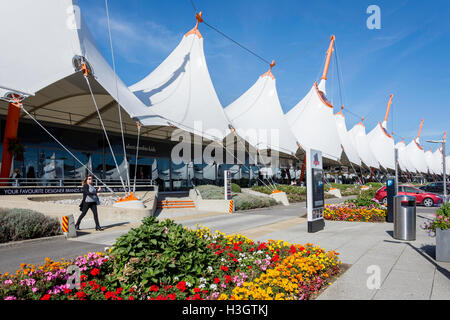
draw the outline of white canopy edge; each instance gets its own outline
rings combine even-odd
[[[295,155],[298,148],[298,143],[288,124],[285,119],[279,99],[276,87],[276,81],[271,72],[262,75],[250,89],[224,109],[230,122],[239,136],[243,138],[256,148],[260,150],[276,150],[283,153]]]
[[[230,133],[229,124],[210,77],[204,54],[203,39],[199,32],[195,29],[184,36],[180,43],[174,50],[156,69],[143,79],[129,88],[147,107],[146,109],[159,115],[172,125],[187,131],[210,139],[213,138],[221,140]],[[147,111],[138,115],[143,124],[147,124]]]
[[[5,41],[11,39],[27,45],[26,47],[8,48],[0,51],[0,84],[34,95],[44,88],[77,72],[73,62],[75,57],[84,57],[90,66],[97,81],[126,111],[132,117],[142,113],[146,108],[128,89],[125,85],[113,71],[96,46],[92,36],[80,12],[77,0],[43,0],[37,1],[27,0],[19,1],[4,1],[0,3],[0,10],[5,13],[0,22],[0,37]],[[162,120],[154,115],[151,125],[160,125]],[[2,89],[3,95],[10,91]]]
[[[295,106],[286,114],[286,118],[297,140],[304,149],[309,148],[322,151],[324,157],[332,160],[339,161],[342,153],[341,141],[340,141],[332,106],[326,99],[326,80],[322,80],[320,84],[315,83],[307,95]]]
[[[349,132],[350,136],[358,152],[359,156],[364,164],[369,167],[379,169],[379,164],[376,158],[373,154],[370,148],[364,125],[361,123],[357,123]]]
[[[388,134],[385,128],[380,122],[367,136],[370,148],[372,152],[376,159],[383,168],[395,170],[394,140],[392,136]]]
[[[406,148],[407,156],[411,163],[414,167],[418,173],[428,173],[428,167],[425,158],[424,150],[420,146],[418,142],[415,139],[411,141],[411,142]]]
[[[336,126],[341,143],[345,153],[349,161],[356,165],[361,166],[361,160],[355,147],[348,133],[345,121],[345,116],[340,112],[335,114]]]

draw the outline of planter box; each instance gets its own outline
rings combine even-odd
[[[440,229],[436,229],[436,260],[442,262],[450,262],[450,229],[444,230]]]

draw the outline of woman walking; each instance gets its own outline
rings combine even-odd
[[[84,217],[89,209],[91,209],[93,213],[97,231],[101,231],[105,230],[100,226],[98,219],[97,205],[101,204],[100,203],[97,193],[101,191],[101,186],[97,190],[93,185],[93,176],[88,174],[83,181],[83,199],[81,205],[80,203],[80,208],[82,212],[75,226],[76,230],[79,230],[81,221]]]

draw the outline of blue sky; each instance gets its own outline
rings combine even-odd
[[[426,139],[439,139],[445,130],[450,129],[450,105],[448,94],[450,83],[450,3],[446,0],[433,1],[397,0],[384,1],[340,0],[307,1],[299,0],[227,0],[194,0],[195,5],[207,22],[267,60],[278,62],[273,72],[277,80],[278,93],[284,112],[288,111],[302,99],[321,74],[331,34],[335,34],[339,69],[342,75],[342,87],[339,86],[336,63],[334,57],[330,68],[327,92],[337,112],[342,102],[350,112],[345,113],[348,130],[364,116],[368,132],[384,117],[389,96],[392,92],[395,97],[387,129],[395,132],[396,142],[405,136],[408,143],[417,133],[421,118],[425,119],[421,140],[427,149],[433,146],[425,142]],[[178,44],[184,34],[195,25],[194,10],[189,0],[109,0],[112,33],[118,74],[127,85],[134,84],[156,68]],[[247,90],[269,68],[266,64],[205,25],[201,25],[200,30],[204,37],[205,54],[212,80],[222,105],[227,106]],[[104,56],[111,62],[104,0],[79,0],[81,10]],[[365,24],[369,16],[366,12],[369,5],[378,5],[381,10],[381,30],[369,30]]]

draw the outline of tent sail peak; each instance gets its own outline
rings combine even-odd
[[[267,76],[271,77],[274,81],[275,79],[275,78],[273,74],[272,75],[272,70],[275,65],[276,65],[274,59],[270,65],[270,68],[268,72],[267,72],[262,75],[261,74],[261,78],[263,78]]]
[[[202,37],[202,35],[198,29],[199,23],[203,23],[204,21],[202,17],[203,13],[201,12],[200,12],[196,14],[196,18],[197,22],[194,28],[187,33],[186,32],[185,37],[187,37],[192,34],[193,34],[197,35],[200,40]]]

